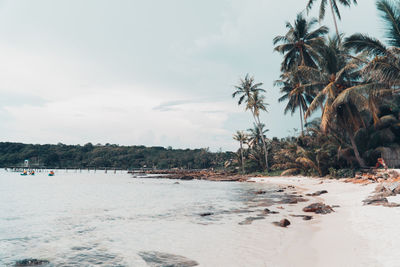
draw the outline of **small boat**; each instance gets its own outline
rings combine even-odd
[[[49,176],[54,176],[56,174],[52,171],[50,171],[48,175]]]
[[[28,174],[26,170],[25,171],[24,169],[23,173],[19,174],[23,176],[29,175]]]
[[[35,175],[35,171],[32,171],[28,174],[31,175]]]

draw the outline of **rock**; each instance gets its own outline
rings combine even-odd
[[[284,192],[284,189],[279,189],[277,190],[275,191],[277,192]]]
[[[382,205],[388,203],[388,202],[387,198],[379,196],[372,196],[363,201],[364,203],[364,205]]]
[[[289,216],[295,217],[299,217],[303,219],[304,220],[310,220],[314,217],[307,215],[291,215]]]
[[[175,182],[174,184],[181,184],[179,182]]]
[[[289,220],[285,219],[280,220],[282,221],[277,222],[273,222],[274,225],[282,227],[286,227],[291,224]]]
[[[189,267],[196,266],[199,264],[195,261],[182,256],[171,254],[152,251],[148,251],[150,252],[142,252],[138,253],[147,264],[148,266],[153,267]]]
[[[333,205],[330,207],[335,208],[340,208],[340,205]]]
[[[324,190],[320,190],[322,191],[318,191],[314,193],[310,194],[306,194],[306,196],[320,196],[322,194],[328,193],[328,191]]]
[[[189,176],[185,175],[186,176],[182,176],[178,179],[183,180],[192,180],[195,178],[193,176]]]
[[[260,190],[253,193],[259,195],[262,194],[266,194],[266,191],[262,190]]]
[[[299,202],[305,202],[309,200],[301,197],[302,196],[292,195],[285,195],[285,198],[284,198],[277,202],[279,204],[297,204]]]
[[[276,211],[272,211],[267,208],[266,207],[263,211],[263,214],[277,214],[280,213]]]
[[[240,222],[239,221],[239,225],[247,225],[251,224],[254,220],[260,220],[265,218],[266,217],[259,216],[257,217],[247,217],[244,221]]]
[[[214,213],[210,212],[204,212],[206,213],[201,213],[200,216],[203,217],[214,215]]]
[[[49,262],[48,260],[32,259],[22,259],[24,260],[17,261],[15,264],[15,266],[38,266],[46,264],[50,263]]]
[[[328,205],[323,204],[325,203],[314,203],[304,208],[303,209],[304,212],[313,212],[319,214],[327,214],[335,211]]]

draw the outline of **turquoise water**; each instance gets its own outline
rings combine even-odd
[[[17,173],[0,170],[0,266],[13,266],[16,261],[28,258],[45,259],[51,263],[46,266],[164,266],[145,262],[140,253],[151,251],[183,256],[195,261],[201,266],[245,266],[246,257],[262,258],[262,252],[258,247],[257,238],[261,238],[268,233],[260,233],[261,224],[258,220],[249,225],[239,225],[247,217],[256,215],[267,203],[253,192],[261,189],[273,192],[276,188],[266,188],[266,184],[242,183],[223,183],[203,181],[181,181],[162,179],[134,179],[130,174],[122,173],[84,172],[58,171],[54,177],[50,177],[45,173],[38,173],[34,176],[21,176]],[[208,211],[212,216],[199,216]],[[238,250],[244,251],[242,255],[237,255]],[[260,205],[253,203],[265,203]]]

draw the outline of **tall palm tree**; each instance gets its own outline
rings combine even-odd
[[[266,133],[270,130],[264,129],[265,125],[264,123],[258,124],[254,123],[254,124],[253,128],[249,128],[248,131],[249,132],[248,137],[248,143],[250,150],[249,158],[250,156],[250,158],[259,162],[260,166],[267,164],[267,162],[263,160],[263,158],[265,159],[264,147],[266,137]]]
[[[247,134],[242,131],[237,131],[235,135],[234,134],[233,139],[239,142],[240,144],[240,153],[241,157],[242,173],[244,173],[244,161],[243,148],[243,144],[247,142],[248,137]]]
[[[298,66],[303,65],[312,67],[316,67],[316,61],[319,56],[318,49],[324,45],[324,37],[329,31],[327,27],[323,26],[316,29],[313,29],[317,23],[317,19],[306,20],[303,15],[299,12],[293,25],[287,21],[286,26],[288,32],[282,36],[276,36],[273,41],[273,45],[277,45],[274,50],[284,55],[284,59],[281,65],[281,72],[289,71]]]
[[[314,96],[314,92],[304,89],[306,88],[301,87],[302,81],[298,75],[296,75],[296,72],[287,72],[282,74],[280,80],[275,81],[274,86],[281,86],[280,91],[283,95],[278,100],[279,102],[288,101],[284,110],[284,114],[290,111],[291,115],[295,114],[296,109],[300,109],[299,110],[301,129],[301,136],[304,132],[303,120],[304,116],[309,104],[313,101]]]
[[[235,86],[236,91],[232,95],[233,98],[240,95],[238,105],[241,105],[243,102],[246,103],[246,110],[250,110],[254,119],[256,124],[260,126],[260,122],[259,115],[261,110],[266,111],[266,107],[268,104],[264,102],[264,96],[260,96],[260,92],[265,92],[265,90],[259,87],[264,83],[254,83],[254,77],[250,77],[249,74],[246,74],[245,78],[240,80],[240,84],[237,86]],[[266,146],[264,138],[263,141],[263,146],[265,157],[266,167],[267,171],[269,169],[268,162],[268,152]]]
[[[325,0],[321,0],[320,6],[319,17],[319,21],[323,20],[325,16],[326,6],[328,1],[329,1],[330,8],[332,13],[332,17],[334,22],[336,33],[337,36],[340,36],[337,24],[336,17],[340,20],[341,20],[341,15],[338,7],[338,3],[344,6],[350,7],[351,4],[357,5],[357,0]],[[307,7],[306,5],[307,13],[313,6],[314,2],[316,2],[316,0],[308,0]]]
[[[259,91],[254,91],[251,96],[247,103],[246,110],[251,110],[254,119],[257,126],[258,126],[260,133],[262,133],[262,124],[259,117],[261,111],[266,111],[267,113],[267,108],[266,108],[269,104],[264,101],[265,97],[264,96],[259,94]],[[263,146],[263,148],[265,156],[265,164],[267,172],[269,170],[268,157],[268,151],[265,140],[264,136],[262,134],[261,138]]]

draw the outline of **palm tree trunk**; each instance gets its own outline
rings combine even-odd
[[[350,139],[355,156],[361,168],[366,168],[366,165],[364,161],[361,157],[358,150],[354,137],[354,135],[350,133],[348,133],[348,135]]]
[[[265,158],[265,164],[267,172],[269,171],[268,158],[268,150],[267,150],[265,141],[262,130],[260,121],[258,116],[256,116],[253,112],[253,116],[258,127],[261,136],[262,144],[263,142],[263,147]]]
[[[337,23],[336,18],[333,7],[332,0],[329,0],[332,14],[333,19],[334,23],[337,36],[339,39],[339,44],[340,42],[339,33]]]
[[[303,111],[302,113],[302,107],[300,103],[299,110],[300,117],[301,127],[301,135],[302,137],[304,132],[303,125],[303,120],[302,115]]]
[[[241,159],[242,163],[241,161],[242,165],[242,174],[244,174],[244,160],[243,151],[242,144],[243,144],[241,140],[240,142],[240,147],[241,155]]]

